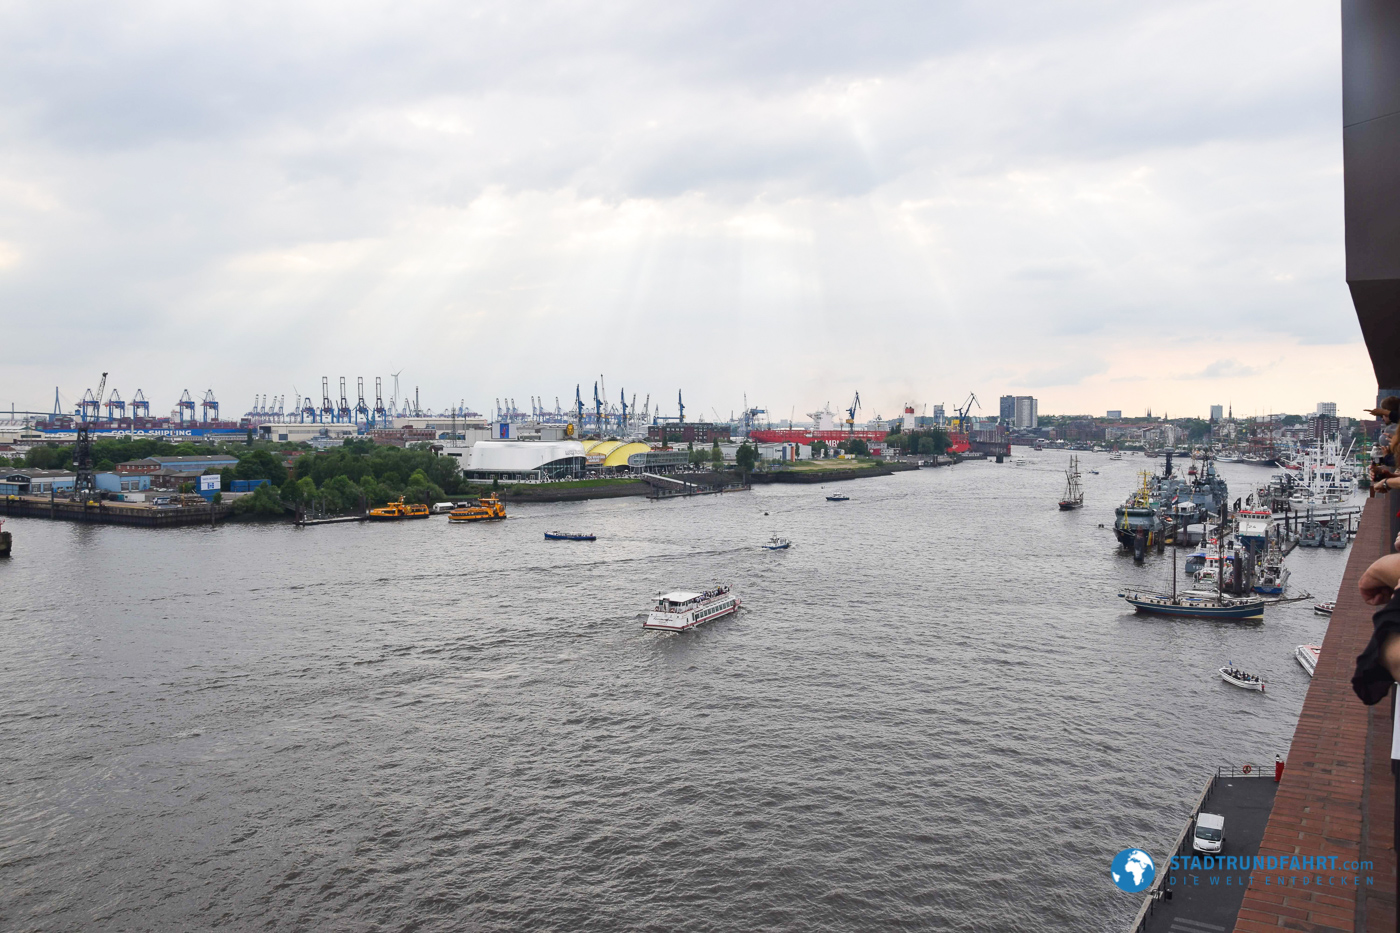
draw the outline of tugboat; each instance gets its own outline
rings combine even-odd
[[[547,540],[596,541],[596,536],[590,533],[584,533],[553,531],[545,531],[543,537]]]
[[[1240,670],[1231,666],[1220,668],[1218,671],[1223,680],[1232,685],[1242,689],[1253,690],[1263,693],[1265,689],[1264,682],[1257,676]]]
[[[1059,509],[1063,511],[1075,510],[1083,507],[1084,494],[1080,483],[1081,475],[1079,469],[1078,457],[1072,455],[1066,471],[1067,484],[1065,494],[1059,503]]]
[[[684,631],[737,611],[741,604],[739,598],[733,595],[729,586],[718,586],[700,593],[681,591],[658,594],[656,603],[643,624],[644,629],[666,631]]]
[[[496,495],[481,497],[478,501],[478,505],[455,509],[449,513],[449,522],[470,522],[504,520],[507,516],[504,505]]]
[[[770,550],[781,550],[790,548],[791,544],[789,540],[783,537],[773,535],[768,542],[763,545],[764,548]]]

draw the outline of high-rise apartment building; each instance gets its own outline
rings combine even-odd
[[[1035,397],[1025,396],[1014,397],[1014,426],[1019,429],[1034,429],[1038,427],[1038,406]]]
[[[1005,395],[1000,397],[1000,403],[999,420],[1004,425],[1010,426],[1014,424],[1016,415],[1016,396]]]
[[[1334,402],[1319,402],[1316,407],[1316,414],[1335,417],[1337,413],[1337,404]]]
[[[1210,405],[1210,411],[1209,420],[1213,422],[1218,422],[1223,420],[1224,410],[1224,405]]]

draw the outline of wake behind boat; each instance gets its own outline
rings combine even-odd
[[[667,631],[684,631],[737,611],[741,604],[739,597],[732,595],[730,586],[719,586],[701,593],[681,591],[659,594],[656,603],[643,625],[644,629]]]

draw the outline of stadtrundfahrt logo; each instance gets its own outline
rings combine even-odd
[[[1130,893],[1141,892],[1151,885],[1155,877],[1155,865],[1150,855],[1142,849],[1124,849],[1116,855],[1111,864],[1110,872],[1114,882],[1121,890]]]

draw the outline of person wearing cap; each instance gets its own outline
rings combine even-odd
[[[1400,488],[1400,484],[1387,485],[1390,479],[1396,477],[1396,467],[1400,460],[1400,431],[1396,431],[1400,423],[1400,396],[1387,396],[1377,408],[1369,410],[1370,414],[1383,420],[1382,434],[1377,440],[1377,448],[1385,448],[1385,453],[1371,464],[1374,491],[1382,491],[1392,488]]]

